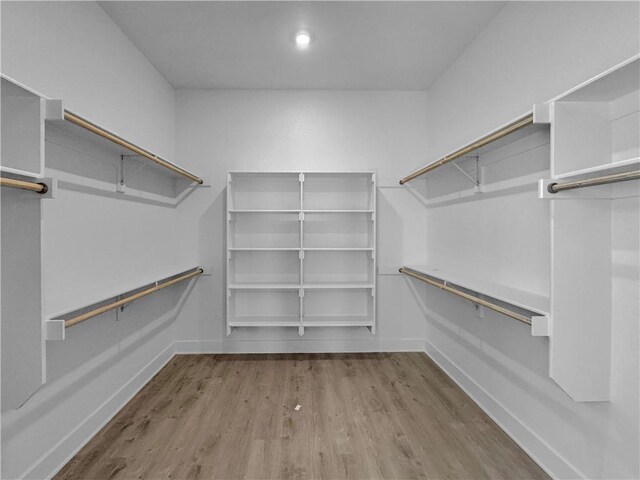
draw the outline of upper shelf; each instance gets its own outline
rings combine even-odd
[[[486,280],[472,277],[442,268],[429,265],[407,265],[407,267],[413,270],[448,283],[454,284],[458,286],[515,306],[531,312],[537,313],[544,316],[549,316],[550,308],[550,300],[548,296],[511,287]]]
[[[592,174],[603,175],[621,173],[637,168],[640,155],[640,59],[635,58],[606,72],[549,101],[553,132],[551,172],[552,179],[577,179]]]
[[[94,123],[74,113],[67,110],[63,110],[61,102],[55,101],[50,109],[48,108],[47,120],[55,123],[56,127],[74,136],[87,139],[95,143],[99,144],[104,148],[114,152],[119,155],[129,155],[133,154],[144,158],[152,162],[156,165],[188,179],[193,182],[200,184],[204,183],[203,179],[185,169],[154,154]]]
[[[452,162],[457,159],[468,155],[473,152],[478,151],[490,144],[494,143],[523,129],[534,126],[534,112],[528,112],[523,116],[495,130],[457,150],[437,160],[401,179],[399,182],[402,185],[410,181],[435,169]]]
[[[42,97],[19,84],[3,76],[1,80],[1,138],[1,171],[31,178],[40,178],[43,174],[44,168],[43,164],[44,158],[41,139],[43,128],[43,102]]]

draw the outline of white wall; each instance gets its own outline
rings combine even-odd
[[[190,298],[176,326],[177,340],[203,342],[182,347],[210,351],[310,351],[415,349],[424,334],[424,326],[412,292],[400,276],[378,276],[378,333],[374,337],[365,329],[314,329],[299,337],[296,329],[279,329],[267,332],[239,328],[226,338],[224,303],[225,230],[226,222],[225,192],[228,170],[376,170],[381,187],[378,193],[378,245],[378,265],[398,268],[405,257],[414,259],[424,255],[425,227],[418,200],[405,189],[396,188],[399,177],[412,165],[423,161],[426,148],[426,94],[417,92],[293,91],[179,91],[177,95],[177,148],[179,156],[200,161],[196,169],[211,179],[212,188],[192,196],[186,203],[180,217],[181,241],[179,250],[187,260],[198,260],[213,265],[214,276],[201,280],[196,296]]]
[[[97,3],[89,1],[27,2],[3,1],[1,5],[1,49],[0,66],[3,73],[51,98],[63,99],[65,108],[94,122],[161,156],[174,160],[174,92],[171,86],[135,47]]]
[[[98,5],[92,2],[2,2],[2,72],[50,97],[63,99],[65,107],[160,155],[174,160],[174,90],[118,29]],[[90,437],[105,419],[171,354],[166,349],[173,343],[171,325],[180,307],[180,298],[189,291],[177,286],[128,306],[117,321],[113,311],[69,329],[65,342],[46,342],[46,384],[19,409],[2,412],[2,478],[16,478],[30,471],[29,478],[41,478],[63,464],[78,445]],[[44,316],[74,310],[99,299],[179,271],[176,252],[178,232],[174,229],[178,209],[101,194],[96,190],[61,184],[55,199],[43,201],[42,229]],[[47,174],[57,178],[62,173],[80,174],[81,183],[114,182],[118,155],[98,148],[89,141],[74,138],[49,126],[45,145]],[[145,175],[161,175],[148,168]]]
[[[632,299],[637,297],[639,236],[636,199],[616,202],[614,217],[614,299],[618,299],[613,317],[612,401],[603,403],[575,403],[548,376],[548,340],[531,337],[528,329],[504,317],[489,314],[480,322],[465,303],[440,292],[428,290],[429,315],[427,331],[427,346],[431,354],[506,427],[534,457],[559,477],[582,475],[589,478],[637,478],[640,474],[638,463],[638,308]],[[639,3],[512,2],[505,7],[428,92],[428,124],[430,157],[435,159],[529,110],[533,103],[545,101],[632,56],[639,51]],[[445,259],[437,246],[462,247],[463,243],[452,235],[451,219],[459,205],[428,210],[428,258],[435,263]],[[480,231],[479,219],[466,225],[468,232]]]

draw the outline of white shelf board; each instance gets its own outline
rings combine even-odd
[[[568,172],[557,175],[554,179],[577,178],[587,176],[595,176],[592,174],[597,174],[604,175],[620,173],[627,171],[634,170],[634,167],[640,167],[640,157],[636,157],[615,162],[600,165],[583,169]]]
[[[303,286],[300,284],[274,283],[256,283],[254,284],[231,284],[227,287],[232,290],[288,290],[299,289]]]
[[[299,247],[232,247],[228,249],[231,251],[298,251],[302,249]]]
[[[305,289],[313,290],[330,289],[371,289],[375,287],[373,283],[337,283],[305,283],[301,286]]]
[[[30,178],[35,179],[41,178],[42,176],[40,172],[35,172],[9,167],[4,166],[0,166],[0,172],[12,174]]]
[[[329,251],[333,250],[334,251],[341,251],[339,250],[345,251],[350,250],[359,251],[357,250],[364,251],[368,250],[371,251],[376,249],[373,247],[366,247],[368,246],[362,247],[330,247],[308,246],[310,247],[305,246],[302,250],[311,251],[323,251],[321,250]]]
[[[156,273],[146,275],[139,280],[123,282],[118,282],[117,285],[111,285],[107,288],[102,287],[95,290],[92,295],[88,295],[87,300],[82,302],[82,305],[78,306],[77,305],[65,307],[58,312],[51,314],[45,314],[45,318],[55,319],[63,317],[72,313],[89,307],[95,304],[101,303],[127,293],[147,287],[157,282],[161,282],[167,279],[200,268],[196,265],[187,267],[171,267],[160,270]]]
[[[334,315],[336,316],[328,315],[311,315],[309,316],[304,316],[302,320],[302,324],[305,328],[308,327],[348,327],[352,326],[359,327],[371,327],[375,324],[371,317],[364,315]]]
[[[300,210],[290,209],[230,209],[228,213],[300,213]]]
[[[303,250],[308,251],[372,251],[375,250],[371,247],[303,247]]]
[[[172,176],[183,178],[181,175],[128,149],[117,144],[99,135],[62,118],[58,119],[46,119],[47,128],[52,127],[67,135],[85,140],[114,155],[134,156],[145,162],[145,168],[151,168],[157,171],[165,173]],[[82,115],[77,114],[82,118],[104,130],[154,155],[155,153],[144,146],[129,140],[113,131],[100,126]],[[186,171],[189,171],[178,164],[159,155],[159,157],[174,166]]]
[[[277,316],[243,316],[231,317],[228,322],[228,327],[299,327],[301,324],[299,316],[287,315],[279,315]]]
[[[550,299],[548,295],[547,296],[503,285],[483,279],[479,279],[438,267],[427,265],[406,265],[407,268],[437,279],[444,281],[495,299],[521,308],[526,310],[548,316],[550,309]]]
[[[315,209],[306,209],[302,211],[305,213],[321,213],[325,214],[330,213],[372,213],[375,211],[366,209],[365,210],[355,209],[335,209],[331,210]]]

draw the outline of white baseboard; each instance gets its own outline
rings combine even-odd
[[[425,352],[474,402],[503,430],[541,467],[554,479],[583,479],[587,477],[565,459],[549,445],[516,417],[504,406],[465,373],[429,342],[425,340]]]
[[[340,340],[330,339],[308,340],[250,340],[178,341],[174,342],[174,351],[178,354],[191,354],[206,353],[210,354],[231,353],[346,353],[369,352],[424,352],[424,340],[403,338],[393,339],[373,339],[356,339]]]
[[[38,479],[50,479],[87,443],[144,387],[156,373],[160,371],[174,356],[173,345],[172,343],[138,372],[121,388],[101,405],[93,414],[88,417],[59,442],[48,452],[35,462],[35,464],[22,474],[19,478]]]

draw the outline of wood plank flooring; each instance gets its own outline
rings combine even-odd
[[[537,479],[549,477],[498,427],[425,355],[420,353],[380,353],[373,354],[219,355],[178,355],[151,380],[56,476],[56,480],[123,479],[422,479]]]

